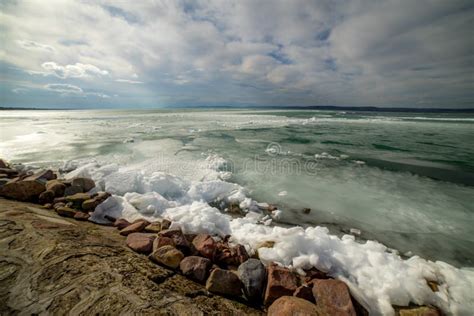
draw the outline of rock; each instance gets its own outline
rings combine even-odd
[[[192,243],[195,248],[200,255],[209,259],[212,260],[214,259],[214,255],[217,247],[217,245],[213,238],[210,235],[206,234],[199,234],[193,239]]]
[[[306,275],[304,276],[304,280],[309,283],[311,280],[316,279],[327,279],[329,278],[327,274],[321,271],[314,267],[308,270],[305,270]],[[312,284],[311,285],[312,287]]]
[[[155,238],[155,235],[151,234],[141,233],[132,233],[127,236],[126,241],[127,246],[136,252],[144,254],[148,254],[152,252],[152,248],[153,242]]]
[[[118,218],[120,219],[115,220],[113,224],[113,226],[119,228],[117,229],[121,230],[130,225],[132,224],[126,220],[122,218]]]
[[[55,179],[56,180],[51,180],[46,183],[46,190],[50,190],[54,192],[55,193],[55,197],[60,197],[64,196],[66,185],[64,184],[59,180]]]
[[[398,315],[403,316],[440,316],[441,314],[436,308],[425,306],[420,306],[422,307],[406,308],[400,308],[398,311]]]
[[[435,281],[427,281],[427,284],[433,292],[438,292],[439,290],[439,283],[438,283]]]
[[[56,211],[58,215],[66,217],[74,218],[75,214],[76,216],[76,212],[75,210],[65,206],[61,207],[58,207],[58,208],[54,210]]]
[[[83,191],[81,187],[79,186],[70,186],[65,188],[64,196],[67,196],[65,197],[79,193],[83,193]]]
[[[89,219],[90,215],[88,213],[80,212],[76,212],[75,216],[74,214],[74,219],[82,221],[87,221]]]
[[[45,184],[50,180],[53,180],[57,178],[56,174],[54,174],[52,170],[44,170],[46,171],[41,171],[34,174],[25,178],[24,180],[33,181],[39,181]]]
[[[264,265],[257,259],[249,259],[238,267],[237,273],[243,285],[243,290],[246,297],[249,301],[257,302],[261,301],[265,287],[266,275],[266,269]]]
[[[97,200],[102,202],[103,201],[104,201],[109,197],[112,195],[110,193],[101,191],[102,192],[97,192],[97,193],[92,195],[91,197]]]
[[[140,220],[142,221],[139,221],[129,225],[121,230],[120,233],[121,235],[126,236],[132,233],[135,233],[143,231],[145,227],[149,224],[149,222],[144,220]]]
[[[0,168],[8,168],[8,165],[6,161],[2,159],[0,159]]]
[[[303,213],[305,214],[309,214],[311,212],[311,208],[303,208]]]
[[[95,199],[90,199],[83,201],[81,207],[82,209],[87,211],[91,211],[95,210],[95,208],[101,203]]]
[[[153,245],[153,251],[154,251],[166,245],[175,246],[174,240],[168,237],[163,237],[159,236],[154,240]]]
[[[222,265],[231,266],[238,266],[249,258],[248,254],[243,245],[237,245],[233,247],[228,246],[228,244],[224,243],[217,243],[217,250],[214,258],[216,262]]]
[[[55,209],[55,210],[61,207],[65,207],[65,203],[61,202],[57,202],[59,203],[54,203],[53,205],[53,209]]]
[[[2,177],[0,179],[0,187],[6,184],[10,181],[10,179]]]
[[[357,314],[353,305],[347,285],[343,282],[338,280],[330,279],[322,280],[316,279],[312,281],[314,285],[312,291],[317,305],[321,312],[329,315],[354,316]]]
[[[190,243],[189,243],[184,235],[181,230],[177,229],[173,229],[173,230],[168,229],[166,230],[162,230],[157,234],[161,237],[167,237],[171,238],[174,242],[175,243],[175,247],[181,251],[186,254],[190,254],[191,252]]]
[[[206,289],[210,292],[230,296],[237,297],[241,296],[241,289],[242,285],[240,280],[236,274],[230,271],[217,268],[212,270],[210,275],[206,283]]]
[[[181,261],[184,257],[183,253],[174,247],[172,246],[166,245],[161,247],[153,252],[149,257],[152,261],[170,268],[175,269],[179,267]]]
[[[329,316],[329,314],[321,314],[317,306],[303,299],[296,297],[288,296],[284,296],[279,298],[269,307],[267,316],[282,316],[311,315],[316,316],[320,315]]]
[[[315,301],[312,290],[313,284],[314,283],[310,283],[308,284],[304,284],[297,288],[293,294],[294,297],[296,297],[304,299],[314,304],[316,302]]]
[[[288,269],[273,264],[268,267],[268,280],[264,298],[264,302],[265,306],[269,306],[278,298],[282,296],[292,296],[298,286],[298,277],[292,272]]]
[[[159,222],[151,222],[146,228],[145,226],[145,231],[151,233],[159,233],[161,230],[161,223]]]
[[[205,282],[209,274],[209,270],[212,268],[212,263],[209,259],[196,256],[190,256],[183,259],[180,263],[180,269],[185,276],[198,282],[203,283]]]
[[[58,197],[54,199],[53,204],[58,203],[66,203],[66,198],[64,197]]]
[[[7,177],[12,178],[12,177],[16,177],[19,173],[17,170],[6,167],[4,168],[0,168],[0,173],[7,175]]]
[[[50,190],[45,190],[47,191],[42,192],[39,196],[38,200],[40,204],[52,203],[53,202],[55,197],[55,193],[54,192]]]
[[[23,180],[16,182],[9,182],[1,187],[0,188],[0,196],[21,201],[32,201],[37,199],[40,194],[45,191],[45,185],[39,181],[31,180]]]
[[[83,202],[90,199],[90,195],[89,195],[86,193],[77,193],[73,195],[71,195],[66,197],[66,200],[68,203],[72,203],[73,207],[77,209],[82,209],[82,206]]]
[[[53,204],[51,203],[46,203],[45,205],[44,203],[44,208],[47,209],[53,209]]]
[[[72,179],[71,185],[74,186],[78,186],[82,188],[82,192],[87,192],[94,188],[95,187],[95,183],[92,179],[88,178],[84,178],[80,177],[82,178],[76,178]]]
[[[161,223],[161,229],[164,230],[169,229],[169,226],[170,228],[172,222],[166,219],[163,219]]]

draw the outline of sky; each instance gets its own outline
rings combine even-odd
[[[158,1],[26,0],[22,1],[0,0],[0,106],[9,107],[86,108],[138,108],[202,106],[298,106],[321,105],[352,106],[474,108],[474,1],[442,0],[327,0],[303,1],[295,0],[273,1]]]

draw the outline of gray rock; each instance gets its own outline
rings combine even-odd
[[[251,258],[246,261],[239,266],[237,273],[243,285],[244,294],[248,300],[253,302],[257,302],[261,301],[265,287],[266,277],[266,269],[260,260]]]
[[[82,187],[78,186],[68,186],[70,187],[66,187],[64,192],[64,196],[68,196],[73,195],[79,193],[83,193],[83,191]]]
[[[95,187],[95,183],[92,179],[88,178],[73,178],[71,184],[73,186],[78,186],[82,188],[83,192],[87,192],[91,190],[91,189]]]
[[[236,274],[228,270],[224,270],[219,268],[215,268],[211,273],[206,283],[206,289],[213,293],[235,297],[241,296],[241,292],[242,286],[241,282]]]
[[[183,274],[183,275],[201,283],[205,282],[209,274],[209,271],[212,266],[212,262],[206,258],[195,256],[190,256],[184,258],[180,263],[180,268]]]

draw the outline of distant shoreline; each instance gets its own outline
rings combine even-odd
[[[256,106],[252,107],[238,106],[177,106],[173,107],[169,106],[168,107],[154,108],[139,108],[135,109],[129,108],[92,108],[88,109],[74,108],[41,108],[33,107],[29,108],[21,107],[0,107],[0,111],[11,110],[33,110],[41,111],[45,110],[50,111],[59,110],[63,111],[80,110],[134,110],[138,111],[155,110],[166,110],[175,109],[179,110],[188,109],[197,109],[210,110],[214,109],[219,110],[225,109],[234,110],[310,110],[337,111],[366,112],[419,113],[474,113],[474,108],[457,108],[453,109],[441,108],[417,108],[395,107],[391,107],[359,106]]]

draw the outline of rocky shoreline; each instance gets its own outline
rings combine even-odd
[[[349,288],[343,281],[334,279],[323,272],[313,268],[302,275],[274,263],[266,266],[258,259],[258,252],[251,258],[243,245],[229,243],[229,236],[213,236],[206,234],[185,234],[166,218],[151,222],[141,219],[130,223],[125,219],[108,217],[110,225],[117,229],[119,233],[112,233],[113,227],[102,227],[104,240],[114,235],[121,239],[121,243],[136,253],[133,260],[143,260],[143,264],[156,266],[170,274],[187,278],[194,287],[200,288],[199,293],[230,299],[240,306],[248,306],[240,310],[213,310],[218,314],[246,314],[266,312],[270,315],[293,315],[299,313],[303,315],[368,315],[364,307],[351,296]],[[93,225],[88,219],[97,207],[109,197],[110,193],[98,191],[93,180],[87,178],[59,179],[59,175],[51,170],[30,171],[20,170],[0,159],[0,196],[12,200],[40,204],[45,212],[80,221],[88,221],[82,225]],[[397,315],[441,315],[440,311],[433,307],[424,306],[396,307]],[[2,227],[6,228],[2,234],[10,235],[9,217],[16,216],[5,211]],[[259,248],[272,248],[272,243],[262,244]],[[129,311],[129,306],[122,306],[123,310],[116,309],[117,312]],[[87,271],[77,271],[82,277],[87,277]],[[191,312],[178,312],[178,314],[196,314]],[[430,284],[431,288],[436,291],[436,284]],[[8,294],[1,295],[7,295],[9,302],[14,301]],[[99,257],[108,257],[105,251]],[[108,310],[105,304],[100,312]],[[8,282],[4,288],[12,289]],[[201,314],[214,313],[201,310]],[[77,252],[83,251],[80,243]],[[20,308],[15,311],[29,311]],[[163,310],[165,314],[174,312]],[[6,279],[0,279],[3,284]],[[100,245],[100,238],[96,243]]]

